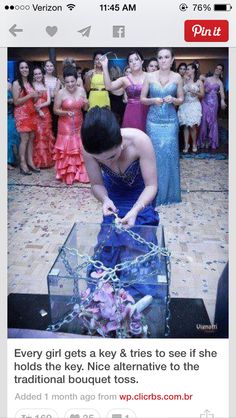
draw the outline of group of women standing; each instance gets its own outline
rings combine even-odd
[[[184,154],[188,152],[190,147],[189,140],[191,135],[192,141],[192,151],[197,153],[197,146],[208,149],[210,147],[215,150],[219,145],[218,130],[218,120],[219,98],[220,96],[220,106],[223,111],[226,107],[223,83],[221,79],[223,75],[224,66],[222,64],[218,64],[215,69],[213,74],[201,75],[199,73],[199,68],[197,62],[194,62],[190,64],[181,63],[178,68],[178,72],[182,75],[184,86],[184,102],[180,107],[178,113],[180,125],[184,127],[184,140],[185,146],[183,150]]]
[[[112,77],[109,71],[107,54],[97,50],[94,55],[94,69],[86,72],[84,81],[77,75],[74,59],[64,62],[63,83],[54,75],[54,64],[50,61],[45,62],[44,69],[36,66],[31,74],[30,64],[22,60],[18,65],[16,79],[8,91],[9,115],[9,131],[11,128],[11,147],[19,142],[20,172],[25,175],[30,175],[34,172],[39,172],[41,168],[51,167],[55,164],[57,179],[70,185],[75,181],[87,183],[89,179],[84,164],[80,134],[84,112],[96,107],[111,107],[112,100],[122,121],[122,128],[135,128],[147,133],[151,140],[155,151],[158,175],[158,191],[156,205],[180,202],[180,183],[178,133],[179,124],[184,125],[185,145],[184,153],[188,151],[189,133],[193,141],[193,152],[197,151],[197,126],[202,122],[199,133],[199,143],[202,144],[207,135],[216,137],[215,127],[208,133],[203,122],[208,125],[211,118],[206,111],[204,116],[204,102],[199,101],[204,95],[203,82],[198,79],[194,64],[188,65],[187,74],[185,78],[172,70],[174,56],[171,48],[160,48],[156,58],[150,58],[147,67],[147,72],[143,72],[143,58],[139,50],[131,51],[128,56],[128,65],[124,75]],[[221,105],[224,106],[223,86],[215,73],[212,78],[205,81],[205,97],[209,93],[208,101],[212,103],[212,90],[220,90],[222,98]],[[14,100],[14,119],[12,106]],[[13,125],[15,119],[16,131]]]

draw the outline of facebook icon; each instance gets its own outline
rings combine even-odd
[[[113,37],[117,38],[121,38],[125,37],[125,26],[113,26]]]

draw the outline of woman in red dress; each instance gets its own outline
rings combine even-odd
[[[85,167],[82,154],[82,148],[80,134],[81,127],[83,119],[82,109],[87,110],[88,106],[88,101],[85,94],[84,89],[77,85],[77,75],[76,70],[72,67],[66,67],[63,72],[65,87],[59,91],[54,100],[54,112],[59,116],[57,140],[54,149],[54,156],[56,171],[56,178],[64,182],[69,185],[76,181],[83,183],[88,183],[89,179]]]
[[[51,115],[49,110],[50,100],[50,94],[49,89],[45,86],[43,73],[41,67],[36,67],[33,72],[34,80],[33,86],[35,90],[39,93],[39,97],[35,103],[36,115],[36,129],[35,138],[33,146],[33,160],[36,167],[41,168],[46,168],[54,166],[53,155],[53,150],[55,139],[52,130],[52,120]]]
[[[32,82],[32,76],[29,64],[25,61],[19,61],[17,69],[17,78],[13,85],[13,98],[15,107],[14,114],[16,124],[16,128],[20,135],[19,155],[20,157],[20,170],[21,174],[28,175],[38,171],[34,165],[32,153],[33,151],[33,141],[35,136],[36,124],[36,111],[34,105],[34,99],[38,99],[39,95],[34,89]]]

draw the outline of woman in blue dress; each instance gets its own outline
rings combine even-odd
[[[12,87],[11,83],[8,82],[8,158],[8,169],[14,169],[13,165],[15,165],[17,161],[15,160],[17,159],[19,143],[20,143],[19,135],[16,130],[16,128],[14,116],[14,107],[13,102]]]
[[[130,228],[136,225],[158,225],[159,218],[155,208],[155,198],[157,190],[157,179],[155,155],[153,147],[149,138],[144,132],[133,128],[120,128],[115,116],[109,109],[96,107],[88,112],[82,125],[81,134],[84,151],[84,160],[91,184],[93,195],[102,203],[103,217],[103,224],[98,237],[97,249],[106,239],[109,224],[114,222],[114,212],[118,214],[121,224],[126,228]],[[131,243],[130,237],[125,232],[121,233],[114,228],[108,238],[99,255],[98,259],[107,267],[112,267],[121,262],[144,251],[144,245],[137,242]],[[153,229],[145,231],[145,241],[155,241]],[[139,284],[138,291],[147,294],[147,289]]]
[[[149,107],[147,119],[146,130],[147,135],[151,138],[155,151],[157,164],[158,180],[158,191],[156,203],[158,205],[177,203],[181,201],[179,156],[178,135],[179,125],[175,106],[181,105],[184,98],[182,76],[170,70],[174,60],[173,51],[169,48],[163,48],[158,50],[157,59],[158,57],[159,70],[151,73],[148,73],[144,82],[141,95],[141,102]]]

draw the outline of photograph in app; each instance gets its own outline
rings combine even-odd
[[[8,275],[9,285],[8,308],[9,338],[228,338],[228,110],[228,48],[172,48],[168,47],[136,48],[9,48],[8,53],[8,217]]]

